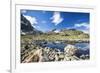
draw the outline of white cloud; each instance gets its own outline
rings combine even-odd
[[[82,31],[86,33],[89,33],[89,24],[87,23],[79,23],[81,24],[76,24],[75,23],[74,28]]]
[[[53,22],[56,26],[57,25],[63,21],[63,19],[60,14],[60,12],[54,12],[54,14],[50,19],[52,20],[52,24]]]
[[[86,27],[84,28],[89,29],[89,24],[87,23],[82,23],[78,24],[75,24],[74,26],[75,28],[82,27]]]
[[[34,26],[34,28],[39,29],[40,29],[40,26]]]
[[[28,16],[29,15],[24,15],[25,18],[30,21],[31,25],[34,26],[34,24],[38,24],[36,17]]]

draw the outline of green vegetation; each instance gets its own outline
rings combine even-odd
[[[52,32],[45,33],[37,35],[32,34],[30,35],[25,35],[21,36],[22,40],[27,41],[31,40],[29,41],[34,40],[42,40],[51,41],[64,40],[68,40],[66,41],[71,40],[77,40],[86,41],[84,40],[89,41],[89,35],[85,33],[81,32],[83,31],[73,30],[62,30],[62,31],[58,33]]]

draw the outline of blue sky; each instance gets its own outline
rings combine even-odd
[[[37,29],[38,30],[45,32],[50,31],[53,29],[61,30],[62,29],[70,29],[74,28],[75,29],[80,30],[87,33],[89,32],[89,26],[90,22],[89,24],[90,19],[89,21],[90,15],[89,13],[75,12],[63,12],[49,11],[35,10],[27,10],[23,9],[22,11],[21,9],[21,14],[23,14],[25,18],[29,20],[33,27]]]

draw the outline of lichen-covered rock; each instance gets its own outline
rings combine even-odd
[[[56,55],[55,51],[51,51],[48,53],[48,57],[50,61],[54,61],[55,59],[55,53]]]
[[[75,60],[79,60],[79,59],[75,54],[77,53],[78,49],[73,45],[67,45],[64,49],[64,60],[67,61]]]
[[[67,45],[64,49],[65,56],[67,53],[67,56],[71,56],[75,55],[75,54],[77,51],[78,50],[75,46],[71,45]]]
[[[64,60],[64,53],[61,52],[58,57],[59,59],[58,58],[59,61]]]

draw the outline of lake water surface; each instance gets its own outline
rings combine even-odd
[[[61,41],[55,41],[57,42],[53,41],[54,42],[48,41],[50,42],[44,41],[37,41],[36,43],[40,46],[46,48],[44,47],[48,47],[54,49],[58,49],[63,52],[64,52],[64,48],[68,45],[70,44],[67,44],[67,41],[66,43]],[[84,42],[80,42],[82,43],[75,43],[70,45],[73,45],[79,49],[79,51],[77,55],[79,56],[83,54],[85,55],[89,55],[90,54],[90,50],[89,43],[85,42],[87,43]]]
[[[53,48],[59,49],[59,50],[63,51],[66,45],[67,46],[68,45],[67,42],[65,43],[61,41],[60,43],[60,41],[52,42],[48,41],[50,42],[44,41],[38,41],[37,43],[43,47],[43,46]],[[73,45],[79,49],[82,50],[87,50],[91,47],[89,47],[89,43],[85,42],[87,43],[83,42],[84,43],[80,42],[82,43],[75,43],[70,45]]]

